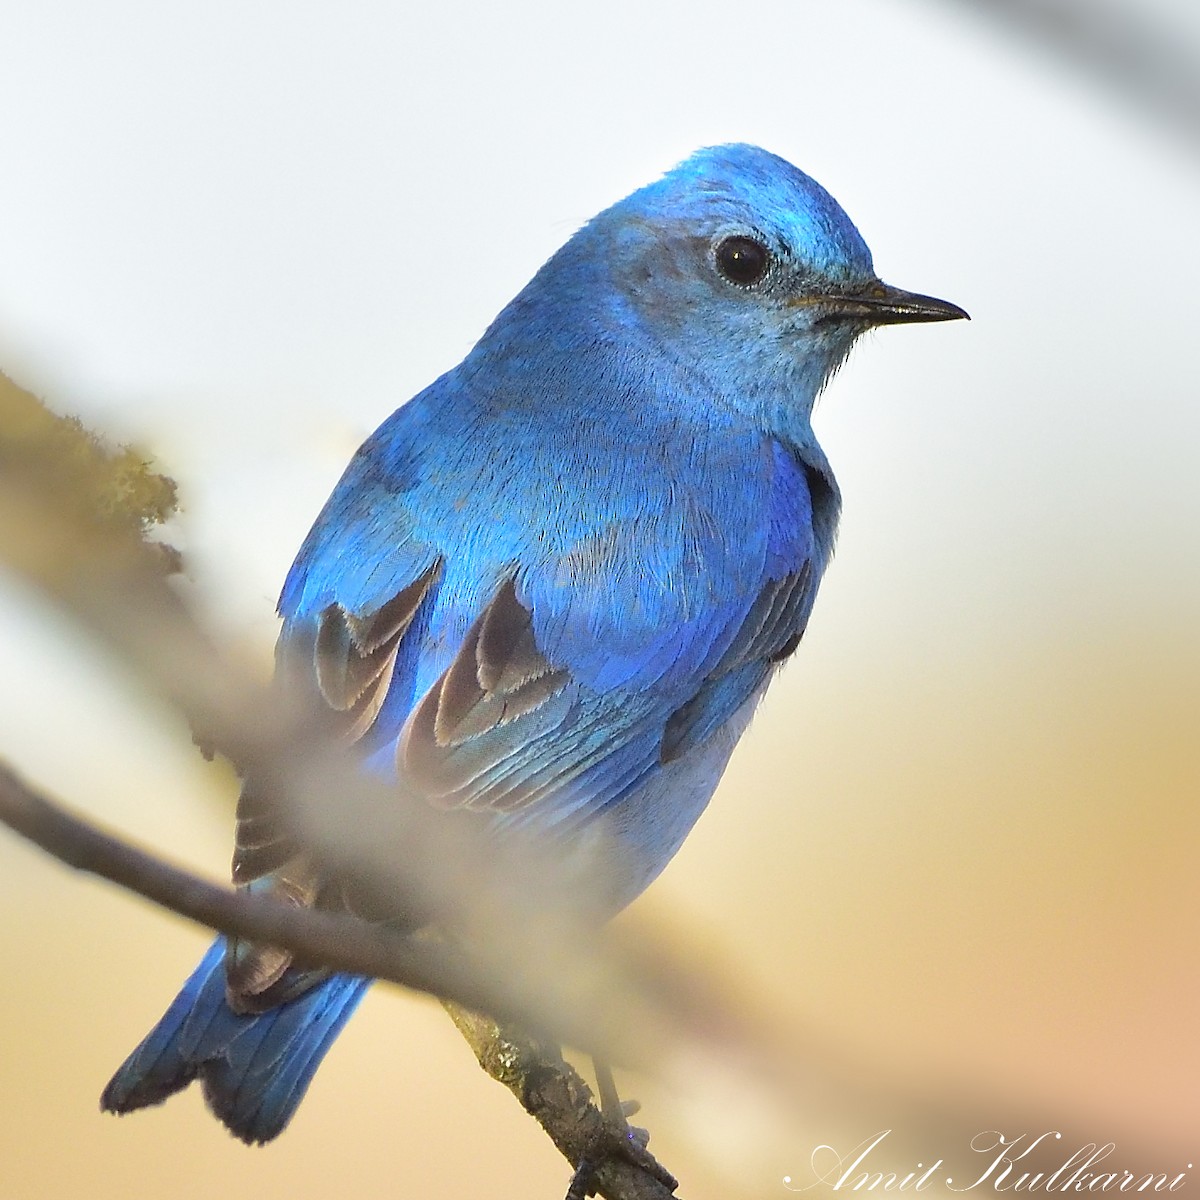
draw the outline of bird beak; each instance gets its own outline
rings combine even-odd
[[[965,310],[947,301],[893,287],[877,280],[858,291],[806,298],[808,303],[817,305],[826,311],[826,319],[841,319],[860,320],[874,326],[890,324],[936,322],[971,318]]]

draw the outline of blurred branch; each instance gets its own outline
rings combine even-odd
[[[0,821],[67,865],[108,880],[167,909],[216,931],[292,950],[301,961],[404,985],[439,998],[491,1010],[510,1020],[537,1016],[510,1004],[492,988],[480,984],[481,973],[463,953],[427,939],[419,941],[355,917],[304,908],[211,883],[93,827],[31,789],[8,767],[0,762]]]
[[[1107,85],[1115,87],[1186,136],[1200,150],[1200,47],[1177,30],[1148,14],[1145,8],[1106,0],[964,0],[957,0],[960,7],[981,13],[1075,62]]]
[[[434,941],[410,939],[359,919],[302,908],[215,885],[166,863],[88,825],[28,788],[12,771],[0,763],[0,821],[71,867],[103,877],[176,913],[218,931],[290,949],[305,961],[422,990],[446,1002],[453,1020],[486,1071],[509,1088],[573,1166],[596,1163],[589,1177],[597,1192],[611,1200],[668,1200],[677,1184],[646,1152],[615,1144],[613,1132],[591,1100],[591,1091],[558,1051],[459,1005],[494,1005],[492,990],[478,983],[483,974],[461,955]]]

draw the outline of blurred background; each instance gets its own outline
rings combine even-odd
[[[1188,0],[1083,8],[942,0],[746,0],[742,3],[289,4],[268,0],[182,5],[0,0],[0,371],[114,438],[137,441],[181,484],[177,529],[197,604],[269,668],[275,596],[294,551],[355,446],[388,412],[462,357],[493,315],[583,220],[705,143],[752,140],[790,159],[830,188],[865,234],[883,279],[963,304],[974,323],[882,332],[865,339],[820,404],[815,423],[847,497],[841,539],[805,642],[769,696],[705,819],[639,908],[676,925],[695,959],[754,995],[793,1030],[913,1094],[1000,1096],[1045,1114],[1070,1146],[1135,1134],[1157,1147],[1152,1167],[1174,1177],[1200,1155],[1198,892],[1200,765],[1200,365],[1195,354],[1200,226],[1200,11]],[[290,1131],[266,1150],[246,1150],[205,1114],[198,1092],[121,1122],[98,1114],[99,1088],[160,1012],[208,940],[196,928],[62,868],[0,832],[0,1199],[339,1195],[558,1196],[567,1166],[506,1092],[485,1077],[436,1004],[377,987],[328,1058]],[[0,575],[0,752],[43,788],[218,879],[227,873],[235,784],[82,639],[13,580]],[[696,1132],[686,1102],[633,1078],[656,1148],[691,1198],[725,1196],[719,1125]],[[829,1129],[800,1122],[740,1181],[750,1195],[781,1196],[819,1143],[870,1137],[883,1125]]]

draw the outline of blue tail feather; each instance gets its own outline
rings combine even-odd
[[[237,1136],[248,1143],[264,1143],[277,1135],[291,1119],[325,1053],[361,999],[371,980],[355,976],[333,975],[295,999],[260,1014],[239,1014],[225,1002],[225,940],[221,937],[212,946],[158,1024],[120,1067],[102,1094],[101,1108],[120,1114],[161,1102],[199,1077],[212,1112]]]

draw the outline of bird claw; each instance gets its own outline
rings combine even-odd
[[[618,1156],[647,1174],[673,1193],[679,1182],[657,1160],[647,1149],[651,1133],[646,1129],[629,1125],[622,1119],[619,1123],[605,1115],[599,1132],[588,1151],[581,1159],[571,1178],[565,1200],[583,1200],[594,1193],[595,1174],[604,1161]],[[622,1118],[639,1110],[641,1106],[635,1100],[621,1103]]]
[[[589,1158],[582,1158],[572,1175],[564,1200],[585,1200],[589,1196],[594,1194],[591,1186],[597,1164]]]
[[[618,1154],[672,1191],[678,1186],[678,1182],[657,1160],[648,1150],[650,1134],[647,1129],[624,1124],[623,1128],[617,1129],[610,1127],[614,1140],[612,1154]]]

